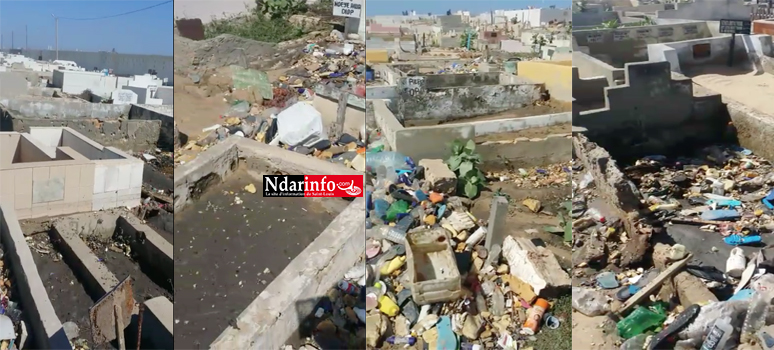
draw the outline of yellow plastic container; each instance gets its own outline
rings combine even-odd
[[[397,316],[400,311],[400,309],[396,303],[386,295],[382,295],[379,300],[379,310],[388,316],[393,317]]]

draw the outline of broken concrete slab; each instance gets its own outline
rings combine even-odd
[[[535,293],[539,295],[550,295],[570,288],[572,282],[570,277],[562,268],[554,254],[546,248],[536,246],[531,240],[524,238],[516,238],[509,236],[505,238],[503,246],[503,256],[508,262],[510,269],[510,273],[531,285]]]
[[[430,183],[432,191],[451,195],[455,193],[457,186],[457,178],[455,173],[449,169],[442,159],[421,159],[418,165],[424,167],[425,179]]]
[[[695,304],[703,305],[709,302],[718,302],[717,298],[706,286],[699,278],[685,271],[681,271],[672,278],[672,283],[663,285],[673,287],[677,294],[682,305],[686,307]],[[671,248],[669,245],[658,243],[653,248],[653,261],[655,267],[663,271],[666,269],[669,258]]]

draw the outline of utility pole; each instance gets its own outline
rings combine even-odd
[[[58,53],[59,55],[58,36],[58,20],[60,19],[53,14],[52,15],[52,16],[55,20],[55,44],[56,54],[55,59],[58,60],[59,58]]]

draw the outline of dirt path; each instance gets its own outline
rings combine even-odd
[[[686,75],[693,78],[694,83],[716,92],[722,95],[724,99],[730,99],[770,115],[774,115],[774,104],[764,96],[774,96],[774,75],[769,74],[765,74],[756,75],[752,72],[747,72],[738,68],[731,68],[723,66],[712,66],[699,69],[693,69],[686,72]]]

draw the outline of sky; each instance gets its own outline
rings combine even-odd
[[[474,14],[479,14],[491,10],[504,9],[522,9],[529,6],[540,7],[547,7],[551,5],[555,5],[560,8],[570,8],[572,0],[416,0],[412,1],[398,0],[365,0],[367,16],[382,15],[400,15],[402,11],[409,11],[414,10],[418,14],[426,14],[429,12],[440,15],[444,15],[446,11],[451,9],[453,13],[459,10],[470,11]]]
[[[94,18],[117,15],[164,3],[165,1],[147,1],[143,0],[125,1],[96,0],[88,1],[48,1],[26,0],[1,0],[0,5],[0,33],[2,33],[2,48],[10,49],[12,32],[14,37],[14,47],[25,48],[25,25],[28,31],[27,44],[30,49],[39,49],[54,48],[56,40],[55,21],[51,14],[59,17],[59,50],[110,51],[114,49],[119,53],[164,55],[169,56],[173,55],[173,16],[174,4],[170,2],[147,10],[106,19],[90,20],[71,20],[75,19]]]

